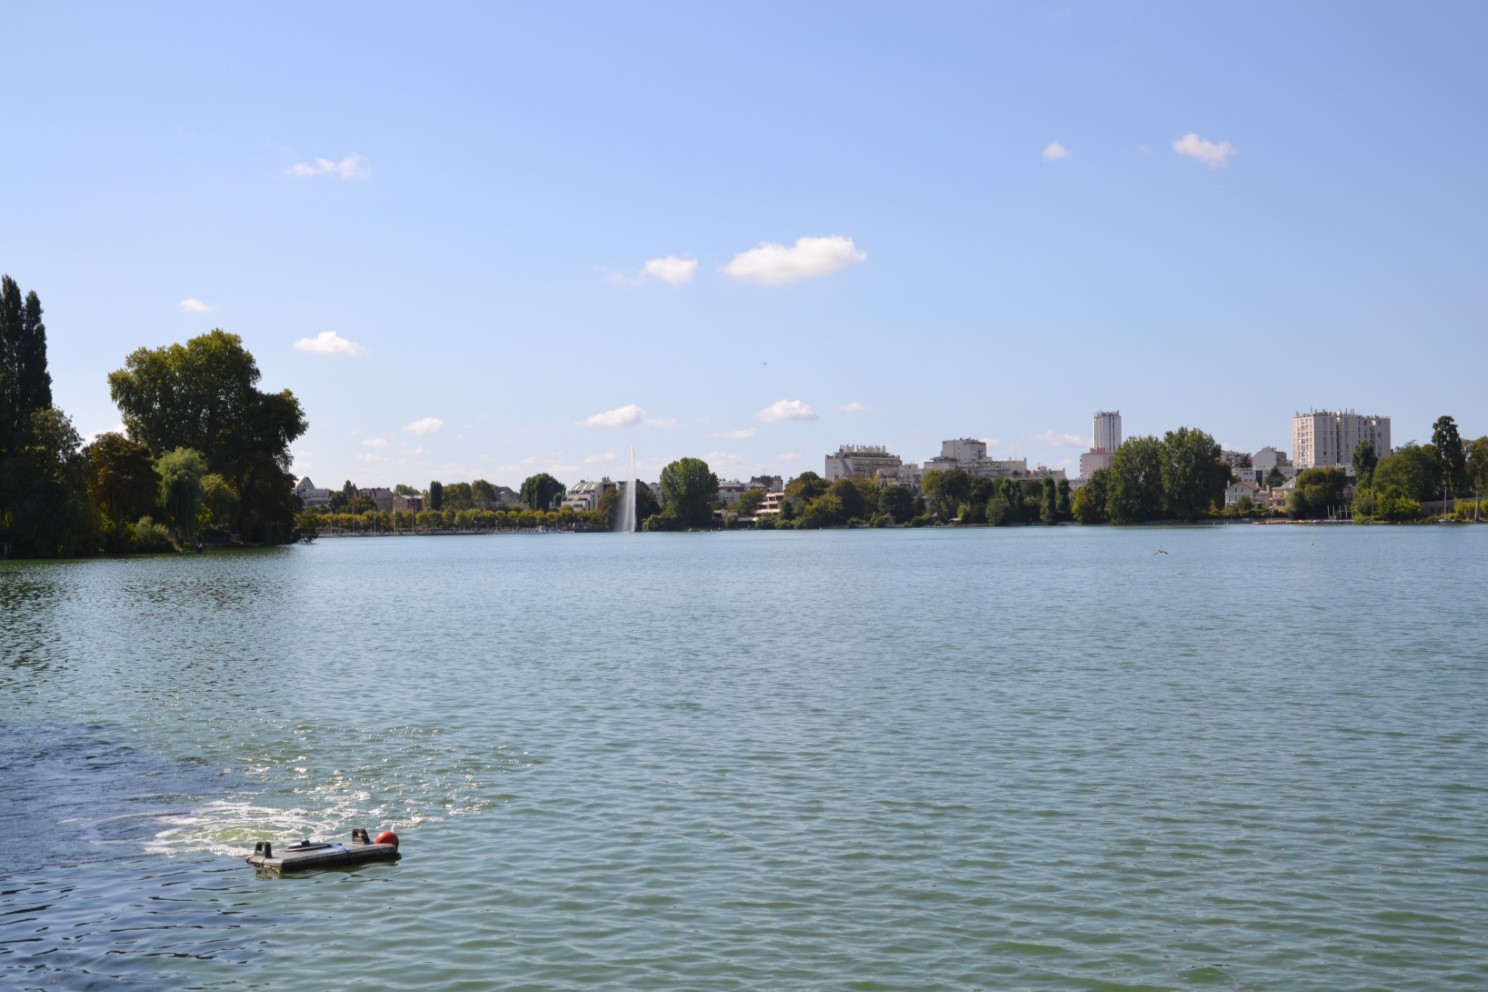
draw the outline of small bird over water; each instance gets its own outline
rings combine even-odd
[[[1154,556],[1167,556],[1168,552],[1163,549],[1159,548],[1154,552]]]

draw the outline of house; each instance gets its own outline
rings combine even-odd
[[[1249,498],[1253,504],[1260,502],[1260,488],[1254,483],[1244,479],[1230,483],[1224,490],[1224,504],[1226,508],[1235,506],[1241,498]]]
[[[318,507],[329,507],[331,503],[331,490],[314,487],[312,480],[307,476],[299,479],[294,486],[294,493],[301,499],[303,507],[307,509]]]

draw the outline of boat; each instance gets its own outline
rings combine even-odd
[[[244,859],[247,863],[257,868],[281,872],[341,866],[376,861],[394,861],[400,859],[398,837],[390,831],[383,831],[374,839],[369,838],[366,829],[352,830],[352,840],[348,843],[323,842],[315,843],[304,840],[280,849],[277,855],[270,841],[257,841],[253,854]]]

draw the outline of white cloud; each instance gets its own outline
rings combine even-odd
[[[855,247],[851,238],[835,235],[826,237],[799,237],[793,247],[764,242],[757,248],[740,253],[721,270],[729,276],[763,285],[779,285],[803,279],[826,276],[849,265],[866,260],[866,254]]]
[[[389,442],[385,438],[379,437],[371,437],[360,441],[361,446],[369,448],[385,448],[389,446]]]
[[[1229,158],[1239,152],[1227,141],[1216,143],[1200,138],[1195,132],[1189,132],[1182,138],[1173,142],[1172,146],[1175,153],[1196,159],[1214,168],[1225,167]]]
[[[745,459],[737,455],[720,451],[714,451],[706,454],[703,458],[711,471],[720,475],[720,479],[723,474],[737,474],[742,472],[748,464]]]
[[[584,459],[584,464],[606,464],[616,462],[619,457],[617,453],[613,452],[606,452],[589,456]]]
[[[206,313],[211,312],[216,308],[200,300],[193,298],[187,298],[179,301],[179,307],[183,312],[198,313]]]
[[[360,346],[340,336],[333,331],[325,331],[313,338],[303,338],[295,342],[293,346],[295,350],[319,355],[352,357],[362,354],[363,350]]]
[[[803,401],[782,399],[755,414],[755,418],[763,422],[798,421],[814,420],[818,419],[814,411]]]
[[[793,462],[801,460],[802,456],[798,453],[794,452],[788,452],[777,455],[776,460],[780,462]]]
[[[316,159],[311,163],[298,163],[284,170],[286,175],[298,178],[306,178],[330,175],[345,179],[367,179],[371,177],[371,169],[358,154],[353,154],[337,162],[322,158]]]
[[[647,260],[642,270],[642,278],[651,278],[660,280],[674,286],[679,286],[692,282],[699,263],[694,259],[685,259],[675,256]]]
[[[1044,160],[1048,162],[1055,162],[1069,157],[1069,152],[1057,141],[1051,141],[1044,149],[1042,155]]]
[[[81,439],[85,446],[93,443],[105,434],[112,433],[127,437],[128,433],[127,428],[121,421],[119,424],[105,430],[86,435]]]
[[[668,428],[676,425],[676,420],[672,418],[656,418],[648,417],[645,411],[636,404],[628,404],[624,406],[593,415],[577,423],[579,427],[621,428],[642,424],[655,427]]]
[[[857,401],[853,401],[842,405],[838,408],[840,412],[849,413],[853,413],[866,412],[870,409],[867,405]]]
[[[419,435],[430,435],[438,433],[442,428],[444,422],[440,418],[426,417],[402,427],[403,432]]]
[[[753,437],[757,429],[753,428],[742,429],[723,432],[712,434],[711,436],[718,439],[733,440],[741,440]]]
[[[415,446],[417,447],[405,447],[400,453],[409,457],[427,457],[430,453],[426,448]]]
[[[358,461],[372,464],[389,465],[405,465],[406,461],[378,453],[368,452],[359,454],[355,456]]]
[[[1040,442],[1056,448],[1075,447],[1084,447],[1087,439],[1071,434],[1058,434],[1051,429],[1038,434],[1028,435],[1027,440]]]

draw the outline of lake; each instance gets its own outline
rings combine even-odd
[[[1488,969],[1488,640],[1483,619],[1488,527],[1235,526],[340,539],[254,552],[0,566],[0,988],[61,990],[1084,989],[1480,989]],[[278,878],[243,864],[256,839],[346,838],[354,826],[400,833],[402,861]]]

